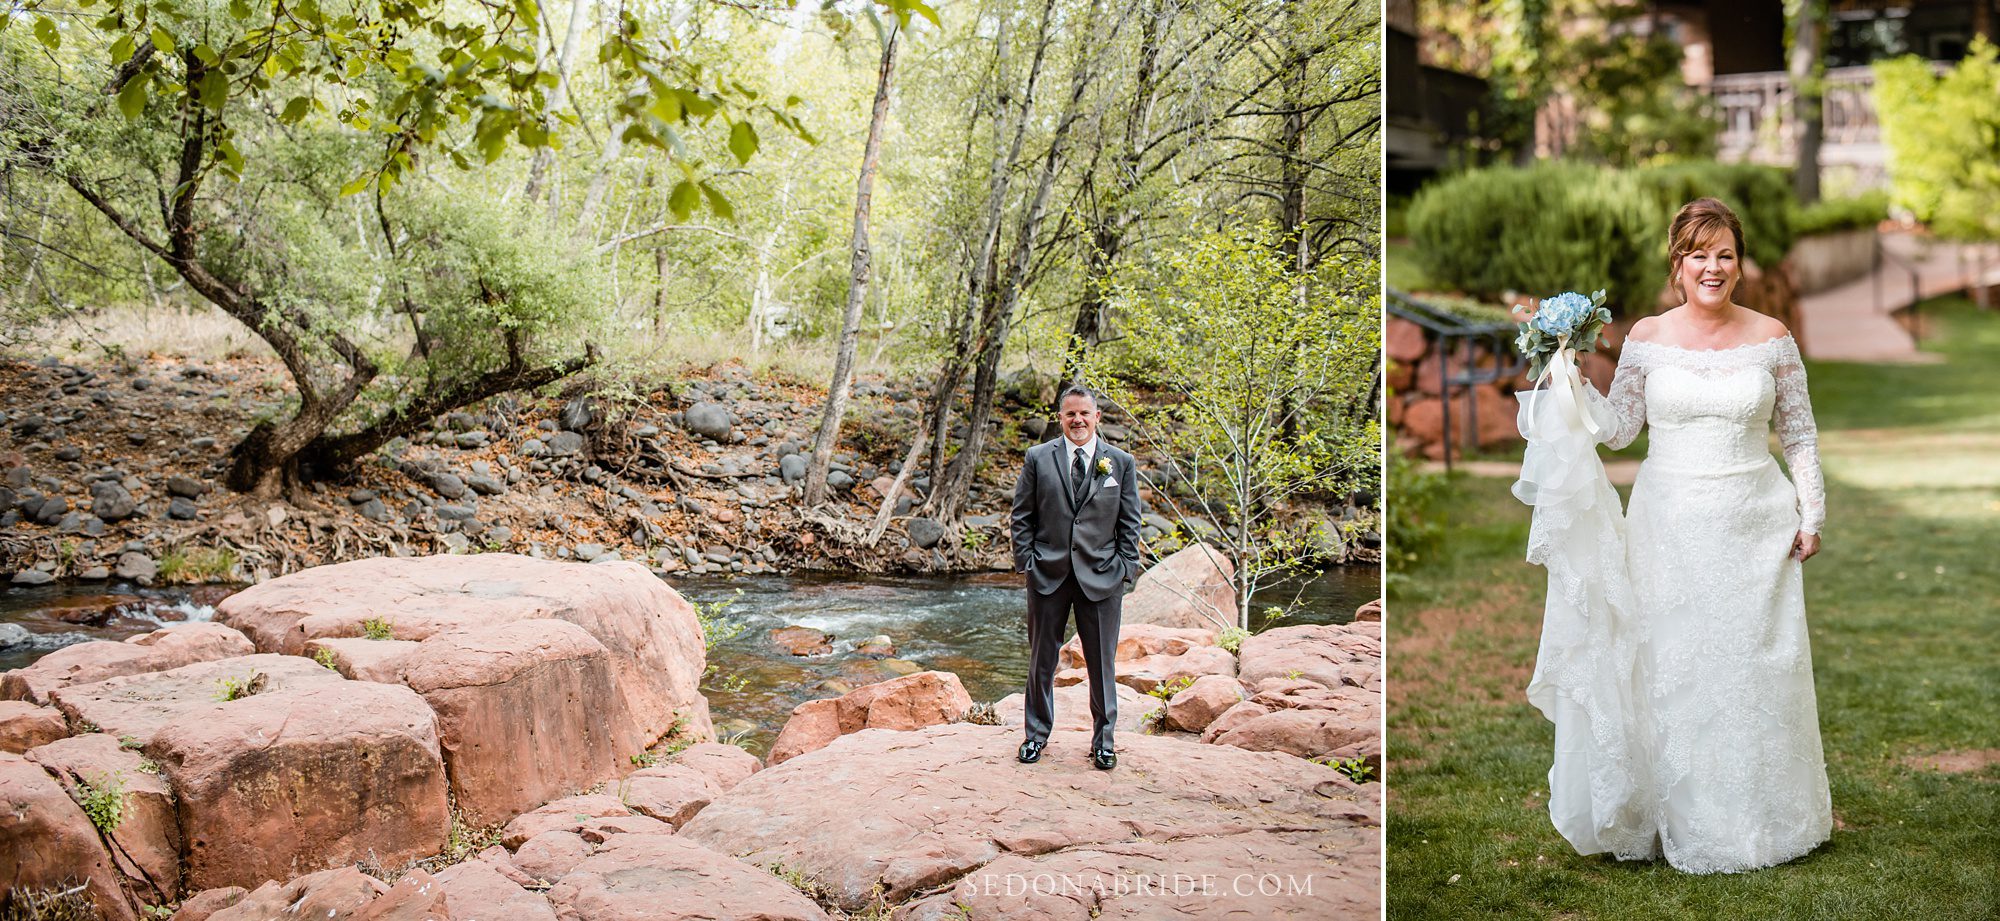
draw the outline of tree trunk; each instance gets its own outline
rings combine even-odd
[[[1797,122],[1796,165],[1794,175],[1795,195],[1802,204],[1810,204],[1820,199],[1820,171],[1819,156],[1823,141],[1823,75],[1820,58],[1825,11],[1820,0],[1792,0],[1793,41],[1788,58],[1788,73],[1794,96],[1794,116]]]
[[[884,38],[876,92],[857,185],[852,232],[849,286],[835,364],[821,421],[817,432],[808,470],[804,496],[807,506],[819,505],[826,497],[828,472],[850,392],[861,321],[872,267],[869,231],[873,185],[880,155],[881,137],[889,106],[889,98],[899,27],[891,23]]]
[[[557,52],[557,85],[553,90],[548,101],[548,111],[552,113],[566,106],[569,79],[582,31],[581,24],[586,17],[591,0],[574,0],[562,44]],[[553,148],[544,146],[535,152],[525,190],[526,197],[531,202],[537,200],[543,190],[545,173],[553,166],[554,154]]]

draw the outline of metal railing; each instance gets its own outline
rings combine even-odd
[[[1907,306],[1907,318],[1906,325],[1913,341],[1921,341],[1921,327],[1918,312],[1923,296],[1920,273],[1917,268],[1888,250],[1884,243],[1882,234],[1875,235],[1872,277],[1875,303],[1878,313],[1894,313],[1896,309],[1886,306],[1883,277],[1888,273],[1883,271],[1885,262],[1893,264],[1907,274],[1910,286],[1910,302]]]
[[[1420,326],[1427,332],[1438,357],[1438,386],[1442,411],[1441,432],[1444,464],[1448,472],[1452,465],[1453,428],[1451,407],[1453,386],[1462,388],[1465,404],[1464,436],[1467,450],[1477,450],[1478,410],[1474,385],[1514,379],[1526,371],[1527,364],[1511,346],[1518,324],[1472,322],[1435,305],[1427,304],[1396,288],[1387,289],[1387,313]],[[1474,346],[1485,343],[1496,362],[1490,367],[1479,367]],[[1453,371],[1454,354],[1463,351],[1463,369]]]

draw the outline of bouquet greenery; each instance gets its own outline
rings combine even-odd
[[[1602,341],[1602,331],[1612,318],[1609,310],[1604,307],[1606,292],[1600,289],[1588,297],[1575,292],[1566,292],[1541,301],[1531,315],[1522,307],[1514,307],[1514,314],[1529,316],[1520,325],[1514,347],[1529,361],[1529,379],[1540,382],[1550,362],[1565,348],[1579,353],[1593,351]]]

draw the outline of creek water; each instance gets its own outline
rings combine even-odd
[[[936,668],[957,674],[974,701],[990,702],[1022,689],[1026,679],[1025,588],[1015,574],[888,576],[800,572],[782,575],[668,578],[668,582],[694,603],[726,602],[723,619],[743,629],[710,649],[711,674],[704,690],[719,737],[737,736],[745,747],[762,756],[796,704],[911,671]],[[0,588],[0,623],[16,623],[34,634],[29,644],[0,649],[0,670],[22,667],[61,646],[93,639],[120,639],[179,621],[210,619],[214,609],[201,601],[205,590],[147,589],[121,583],[53,583],[45,586]],[[1379,596],[1379,571],[1373,566],[1336,567],[1306,578],[1270,585],[1253,597],[1253,631],[1267,627],[1270,608],[1289,609],[1277,625],[1346,623],[1358,606]],[[770,639],[770,630],[786,626],[805,626],[834,636],[832,654],[794,657]],[[874,659],[852,653],[856,642],[879,634],[889,636],[897,650],[894,659]]]

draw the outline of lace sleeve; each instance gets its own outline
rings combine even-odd
[[[1795,341],[1786,336],[1771,370],[1776,386],[1775,423],[1781,448],[1796,488],[1802,532],[1818,534],[1825,518],[1825,494],[1817,447],[1817,431],[1809,400],[1806,373]]]
[[[1632,347],[1638,343],[1628,341],[1620,357],[1608,396],[1600,395],[1595,388],[1586,386],[1585,390],[1593,412],[1602,419],[1609,414],[1611,424],[1605,430],[1600,441],[1614,450],[1624,448],[1634,440],[1645,421],[1645,387],[1646,369],[1637,355],[1644,350]]]

